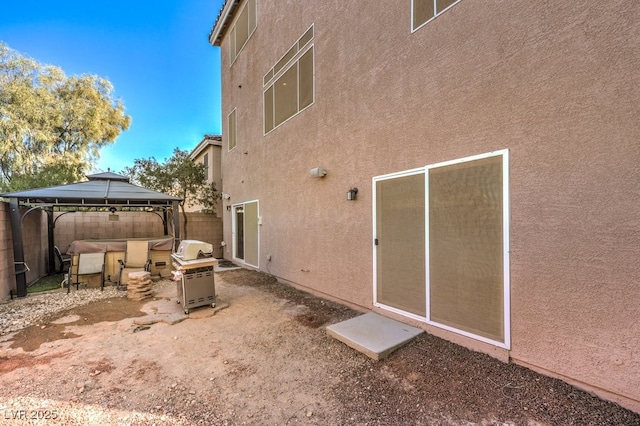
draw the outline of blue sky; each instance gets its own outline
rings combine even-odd
[[[134,159],[154,157],[160,162],[169,157],[175,147],[191,151],[201,140],[205,134],[221,134],[220,93],[220,50],[208,44],[208,36],[224,0],[170,0],[166,1],[134,0],[86,1],[74,0],[3,0],[0,15],[0,40],[13,49],[42,63],[59,66],[68,75],[94,74],[108,79],[114,86],[115,96],[121,99],[132,119],[130,128],[121,134],[114,144],[101,150],[101,157],[94,171],[121,171],[124,167],[132,165]]]

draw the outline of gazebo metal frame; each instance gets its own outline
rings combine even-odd
[[[28,269],[25,262],[22,229],[22,223],[25,216],[36,209],[46,211],[48,224],[49,270],[55,270],[54,235],[55,221],[53,215],[55,210],[76,208],[85,211],[93,209],[113,212],[125,209],[151,212],[162,216],[165,235],[169,235],[168,223],[169,211],[173,212],[174,251],[180,242],[180,221],[177,207],[182,199],[145,188],[130,183],[129,178],[112,172],[105,172],[87,176],[87,181],[64,185],[2,194],[0,196],[9,200],[17,295],[24,298],[27,294],[26,273]],[[20,213],[20,206],[30,207],[24,214]]]

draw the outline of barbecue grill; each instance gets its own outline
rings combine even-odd
[[[211,244],[201,242],[194,240],[186,240],[181,243],[177,252],[171,255],[173,267],[178,272],[176,281],[177,287],[177,302],[182,305],[185,314],[189,314],[189,309],[209,305],[215,307],[216,300],[214,276],[214,266],[218,264],[218,260],[212,257],[212,253]]]

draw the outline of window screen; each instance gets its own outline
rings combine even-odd
[[[461,0],[412,0],[412,30],[414,31],[443,12],[448,8]]]
[[[257,24],[256,9],[256,0],[248,0],[242,8],[230,32],[230,46],[229,44],[230,59],[231,65],[233,63],[251,36],[255,29]]]
[[[502,156],[497,156],[428,169],[429,219],[429,278],[430,320],[504,343],[504,319],[503,205]]]
[[[314,48],[312,43],[313,39],[313,25],[305,33],[276,63],[264,76],[264,91],[263,95],[264,107],[264,130],[265,134],[269,132],[310,105],[314,103]],[[306,50],[299,50],[302,46]]]
[[[275,126],[277,126],[298,112],[298,101],[297,97],[298,83],[298,64],[296,63],[283,74],[274,84],[274,108]]]
[[[432,325],[492,344],[507,348],[510,344],[509,319],[509,261],[508,176],[505,172],[508,161],[508,150],[474,156],[374,178],[375,250],[375,266],[374,305],[421,319]]]
[[[209,175],[209,154],[207,153],[205,153],[203,158],[203,162],[205,178],[206,181],[209,181],[210,176]]]
[[[391,307],[426,317],[425,248],[425,180],[424,173],[376,181],[376,262],[377,268],[376,301]]]
[[[236,113],[235,109],[228,115],[228,150],[232,150],[236,146],[237,142],[237,128]]]

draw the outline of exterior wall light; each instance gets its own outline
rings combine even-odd
[[[358,190],[355,186],[354,188],[351,188],[347,193],[347,200],[351,201],[356,200]]]
[[[108,220],[111,221],[119,221],[119,216],[120,215],[116,214],[117,210],[115,206],[114,208],[113,206],[109,208],[110,215],[109,213]]]
[[[321,167],[318,167],[311,169],[310,172],[311,177],[316,178],[321,178],[323,177],[327,174],[325,169]]]

